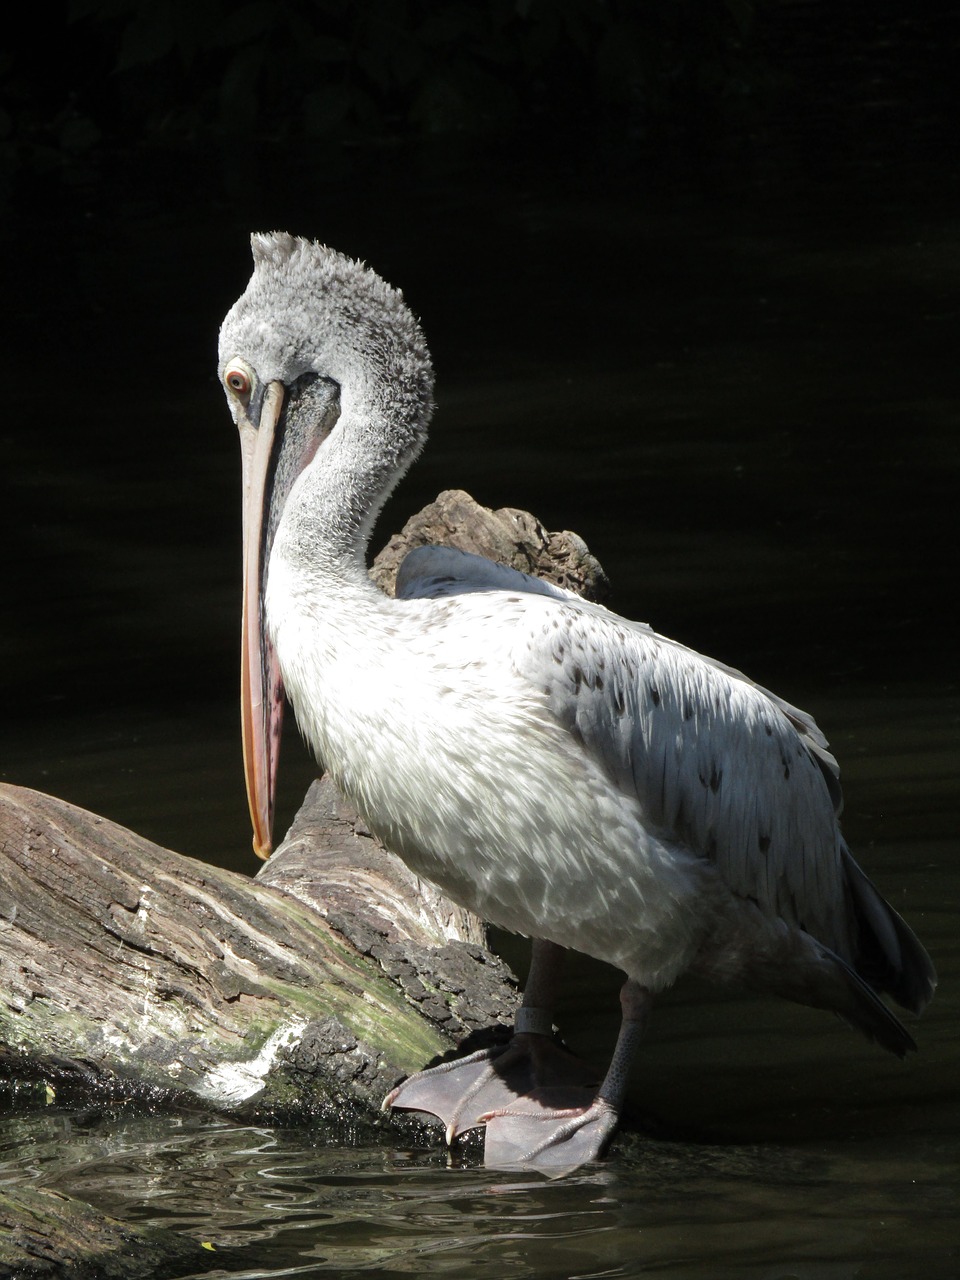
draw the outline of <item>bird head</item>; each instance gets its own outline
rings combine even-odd
[[[243,478],[243,610],[241,664],[241,710],[244,762],[256,853],[266,858],[272,847],[273,812],[284,697],[278,661],[265,627],[264,600],[271,548],[296,480],[313,466],[323,466],[323,445],[342,422],[379,424],[389,467],[402,470],[422,447],[432,406],[432,367],[420,328],[398,292],[365,266],[323,246],[281,232],[251,236],[254,270],[246,289],[228,313],[219,332],[219,377],[240,436]]]

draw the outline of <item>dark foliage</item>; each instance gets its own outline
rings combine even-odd
[[[333,135],[342,141],[365,141],[426,134],[484,135],[590,124],[643,133],[657,131],[750,96],[765,79],[753,40],[755,0],[680,0],[644,5],[628,0],[297,0],[72,0],[61,25],[45,13],[46,28],[0,63],[0,138],[9,158],[34,165],[145,140],[178,141],[199,137],[292,139]]]

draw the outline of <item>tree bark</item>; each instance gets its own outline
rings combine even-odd
[[[370,575],[387,594],[392,594],[397,570],[404,556],[416,547],[433,544],[451,546],[509,566],[522,572],[545,579],[594,601],[602,601],[609,593],[609,583],[602,567],[579,536],[571,531],[550,532],[530,513],[514,508],[489,509],[482,507],[463,490],[446,490],[408,521],[400,533],[393,535],[373,563]]]
[[[94,1091],[97,1097],[145,1094],[265,1117],[313,1117],[379,1123],[381,1098],[398,1080],[468,1039],[474,1047],[507,1035],[518,999],[515,979],[486,946],[483,924],[415,876],[377,842],[325,779],[313,786],[284,843],[253,879],[184,857],[58,799],[16,787],[0,785],[0,1073]],[[398,562],[411,547],[434,541],[478,552],[596,595],[605,587],[602,570],[575,534],[549,534],[526,512],[486,510],[456,491],[441,494],[378,557],[372,575],[389,590]]]

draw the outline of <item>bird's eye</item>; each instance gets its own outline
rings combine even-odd
[[[246,363],[238,359],[233,359],[224,369],[223,380],[226,387],[232,394],[244,404],[248,403],[253,390],[255,379],[253,372]]]

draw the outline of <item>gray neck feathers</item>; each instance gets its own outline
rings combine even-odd
[[[359,415],[345,406],[338,423],[294,485],[279,525],[272,554],[282,556],[298,573],[304,587],[323,591],[328,579],[331,586],[367,581],[365,558],[370,536],[383,504],[416,457],[425,441],[425,430],[398,435],[391,424],[367,412]]]

